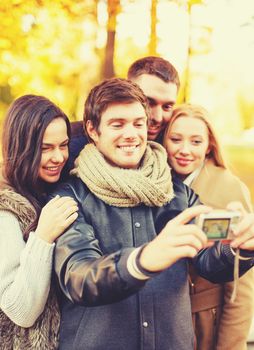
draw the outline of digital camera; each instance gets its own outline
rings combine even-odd
[[[209,240],[216,240],[229,241],[235,238],[233,234],[234,227],[236,226],[239,221],[241,217],[241,213],[232,211],[220,210],[215,210],[206,214],[201,214],[196,218],[195,222],[197,226],[201,228],[207,236]]]

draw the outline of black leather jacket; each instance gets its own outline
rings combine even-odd
[[[193,348],[193,336],[187,274],[187,261],[183,258],[166,270],[147,281],[138,280],[129,274],[126,263],[130,253],[133,249],[150,241],[161,231],[166,222],[188,207],[196,204],[198,200],[197,196],[179,180],[175,179],[174,184],[175,197],[171,202],[160,208],[156,207],[152,208],[143,205],[132,208],[121,208],[108,205],[93,195],[80,179],[74,178],[65,184],[61,184],[55,194],[72,196],[79,205],[79,217],[57,241],[55,253],[55,270],[62,293],[62,320],[60,335],[60,350],[74,349],[133,350],[146,349],[189,350]],[[218,283],[233,279],[233,256],[228,247],[217,243],[214,247],[202,251],[194,260],[195,266],[203,276]],[[241,261],[241,273],[250,268],[253,263],[249,261]]]

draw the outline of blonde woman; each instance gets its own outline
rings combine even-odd
[[[202,106],[187,104],[183,104],[175,108],[164,135],[164,145],[168,154],[168,162],[176,174],[185,184],[189,186],[200,196],[200,200],[205,204],[220,209],[225,209],[228,203],[234,201],[240,201],[248,212],[252,212],[250,194],[245,184],[229,170],[225,163],[217,137],[209,119],[208,113]],[[198,276],[190,265],[190,285],[192,305],[193,321],[196,337],[196,350],[227,350],[247,350],[246,342],[251,323],[253,311],[253,271],[251,270],[240,279],[235,302],[231,304],[230,299],[233,288],[233,282],[222,285],[212,284]]]

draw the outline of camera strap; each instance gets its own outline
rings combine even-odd
[[[236,299],[238,283],[239,281],[239,265],[240,251],[238,247],[235,252],[234,261],[234,273],[233,271],[234,277],[233,289],[232,294],[230,300],[231,303],[234,303],[235,299]]]

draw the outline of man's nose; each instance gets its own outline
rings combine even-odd
[[[124,130],[123,134],[124,138],[131,138],[131,139],[136,137],[137,135],[137,130],[134,125],[126,125],[124,129]]]
[[[151,108],[151,120],[157,123],[161,123],[163,120],[163,111],[161,107],[162,106],[155,106]]]

